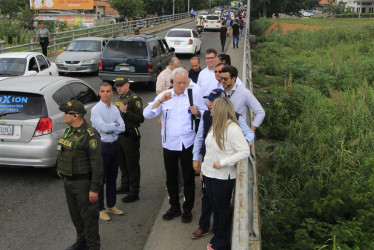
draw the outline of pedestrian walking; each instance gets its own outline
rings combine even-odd
[[[240,27],[237,20],[235,20],[233,25],[232,26],[233,43],[233,47],[234,49],[236,48],[240,48],[238,47],[240,31]]]
[[[129,80],[123,77],[120,77],[115,79],[115,86],[119,96],[115,104],[119,110],[127,130],[119,135],[120,151],[121,186],[117,190],[117,194],[123,194],[127,193],[128,195],[122,198],[122,202],[127,203],[134,202],[139,200],[140,182],[141,174],[140,163],[140,141],[141,135],[139,130],[140,124],[144,122],[142,99],[131,90]]]
[[[229,245],[231,233],[232,213],[230,206],[230,202],[236,179],[236,163],[244,159],[248,158],[250,154],[250,150],[236,118],[234,108],[230,100],[224,97],[219,97],[213,102],[212,113],[213,119],[211,128],[205,140],[206,148],[206,152],[202,168],[201,175],[205,175],[206,187],[206,191],[213,208],[213,237],[207,247],[207,249],[229,249]]]
[[[119,111],[116,106],[111,104],[111,99],[113,96],[113,90],[111,84],[104,82],[100,85],[99,93],[100,101],[91,109],[91,119],[92,125],[98,132],[101,138],[103,165],[103,184],[99,193],[99,220],[108,221],[111,219],[107,212],[117,215],[123,215],[124,213],[122,210],[116,207],[116,183],[118,172],[119,157],[120,147],[118,141],[118,135],[125,131],[125,125],[122,119]],[[104,201],[104,184],[106,187],[105,189],[106,195],[107,210],[105,210]]]
[[[42,21],[40,24],[40,29],[38,29],[37,34],[35,41],[36,42],[38,42],[39,39],[39,42],[42,48],[42,52],[46,57],[47,55],[47,49],[49,44],[52,40],[51,39],[50,33],[48,29],[48,27],[47,29]]]
[[[188,84],[189,82],[187,70],[181,68],[177,68],[172,71],[173,88],[161,93],[145,108],[143,113],[145,118],[150,119],[156,117],[161,114],[162,124],[161,132],[164,162],[166,173],[166,183],[169,196],[170,209],[163,215],[163,220],[169,220],[182,215],[182,223],[188,223],[192,221],[192,209],[194,205],[195,191],[195,182],[194,171],[192,165],[192,151],[195,134],[195,126],[194,117],[198,119],[206,108],[203,102],[201,95],[196,93],[192,90],[189,96]],[[180,208],[178,184],[178,163],[180,160],[184,184],[184,194],[185,200],[183,204],[183,216]],[[194,100],[191,106],[191,100]]]
[[[99,223],[98,222],[99,215],[98,194],[102,185],[103,175],[103,164],[101,150],[100,135],[94,128],[90,127],[84,119],[84,115],[86,111],[83,104],[75,99],[58,108],[64,112],[64,122],[69,125],[60,139],[57,146],[58,153],[57,164],[57,172],[64,183],[65,194],[70,216],[76,229],[76,242],[65,250],[85,249],[96,250],[100,249]]]
[[[227,23],[223,22],[222,26],[219,30],[218,36],[218,40],[219,38],[221,43],[222,52],[224,52],[225,42],[226,42],[227,30],[226,24]]]

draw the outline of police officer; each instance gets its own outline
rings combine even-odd
[[[115,104],[119,109],[127,130],[119,135],[120,153],[121,186],[117,190],[117,194],[129,193],[122,200],[125,204],[139,200],[140,176],[140,167],[139,163],[140,159],[140,134],[139,130],[140,124],[144,122],[143,110],[143,106],[141,98],[131,91],[129,80],[123,77],[115,78],[115,86],[119,96]]]
[[[62,137],[59,141],[57,146],[58,154],[57,170],[64,183],[66,198],[70,215],[77,232],[77,241],[71,246],[65,250],[86,249],[100,249],[100,242],[98,218],[99,218],[98,193],[101,187],[103,178],[103,163],[101,153],[101,148],[100,137],[97,131],[88,125],[84,119],[84,115],[86,111],[83,104],[78,101],[73,100],[58,108],[64,112],[64,122],[69,125]]]

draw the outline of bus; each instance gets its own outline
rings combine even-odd
[[[230,8],[233,10],[237,11],[240,7],[240,1],[231,1]]]

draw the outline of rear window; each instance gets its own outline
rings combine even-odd
[[[207,19],[210,20],[219,20],[219,17],[217,16],[207,16]]]
[[[169,31],[169,34],[168,32],[167,37],[191,37],[191,31],[177,30],[173,30],[175,31]]]
[[[23,75],[25,71],[26,63],[26,59],[24,58],[0,58],[0,76],[14,76]]]
[[[83,40],[77,40],[70,43],[66,50],[69,51],[76,51],[93,52],[100,52],[101,50],[101,41]]]
[[[43,117],[47,117],[47,110],[45,101],[42,95],[27,93],[14,92],[10,92],[0,91],[0,120],[6,120],[10,119],[17,120],[23,120]]]
[[[113,41],[113,40],[108,42],[103,53],[103,57],[112,58],[148,58],[148,52],[147,47],[145,42],[139,41],[118,41],[120,40]]]

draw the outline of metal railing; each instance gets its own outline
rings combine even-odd
[[[237,165],[236,185],[235,190],[233,227],[231,241],[231,249],[239,250],[256,249],[261,249],[260,216],[258,202],[257,174],[255,156],[255,149],[253,144],[251,147],[251,155],[248,160],[240,161]],[[247,0],[247,7],[245,39],[244,46],[243,69],[243,78],[247,87],[253,93],[252,76],[252,67],[250,43],[250,0]],[[249,117],[253,118],[253,113],[251,112]]]
[[[151,28],[157,25],[178,21],[189,17],[189,13],[178,13],[180,14],[162,16],[158,17],[135,20],[112,24],[80,29],[68,31],[52,33],[51,35],[52,41],[48,48],[50,50],[56,51],[57,49],[61,48],[65,45],[69,44],[73,40],[82,37],[89,37],[93,36],[106,37],[111,37],[123,35],[132,32],[135,27],[142,28]],[[26,44],[18,45],[10,47],[6,47],[5,41],[0,41],[0,54],[5,52],[22,51],[34,51],[41,50],[39,43],[35,43],[35,37],[30,39],[30,43]]]

